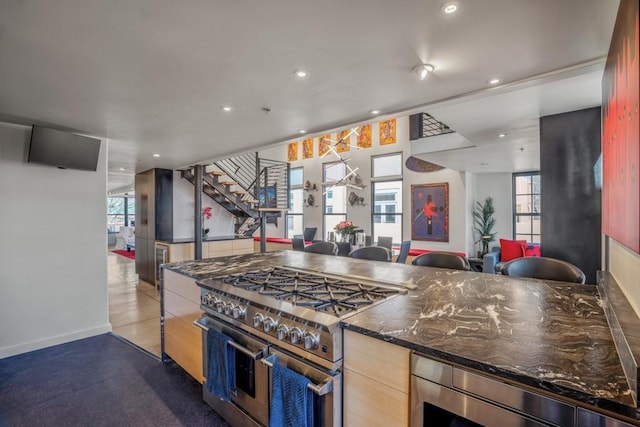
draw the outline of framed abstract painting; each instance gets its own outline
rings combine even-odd
[[[420,184],[411,186],[411,240],[446,242],[449,242],[449,204],[448,183],[435,183],[433,184]]]
[[[345,130],[338,132],[337,136],[336,149],[337,152],[345,152],[350,151],[351,137],[351,132],[349,129],[345,129]]]
[[[372,144],[372,124],[368,124],[361,127],[360,132],[357,139],[357,147],[362,148],[371,148]]]
[[[304,140],[303,139],[302,148],[302,158],[305,159],[313,158],[314,152],[313,142],[313,138],[309,138]]]
[[[287,161],[290,162],[297,161],[298,159],[298,142],[293,142],[288,144]]]
[[[329,152],[329,148],[331,145],[331,134],[327,134],[318,138],[318,153],[321,158]]]
[[[387,121],[383,121],[379,123],[379,144],[382,145],[393,144],[397,142],[396,135],[396,119],[391,119]]]

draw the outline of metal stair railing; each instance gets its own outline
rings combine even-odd
[[[249,153],[214,162],[213,165],[226,174],[229,178],[237,183],[240,187],[246,191],[252,192],[256,179],[256,167],[258,160],[257,153]]]

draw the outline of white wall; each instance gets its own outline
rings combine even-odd
[[[467,193],[467,181],[472,182],[466,174],[448,169],[429,173],[416,173],[403,168],[403,240],[409,240],[411,235],[411,185],[420,184],[447,182],[449,186],[449,242],[435,242],[413,241],[411,247],[424,249],[469,252],[468,243],[471,239],[471,209]],[[350,158],[349,165],[353,167],[359,167],[358,173],[367,187],[355,193],[364,197],[365,205],[347,206],[347,218],[362,228],[367,234],[371,234],[371,156],[389,153],[403,152],[403,163],[410,156],[409,127],[409,116],[397,117],[396,131],[397,143],[383,146],[379,145],[379,121],[394,117],[381,117],[372,122],[372,148],[358,150],[353,148],[348,152],[340,154],[345,158]],[[317,135],[314,141],[314,158],[291,162],[291,168],[304,167],[304,179],[317,184],[320,189],[314,194],[318,207],[304,207],[304,226],[318,227],[316,238],[323,238],[322,223],[322,164],[338,160],[333,154],[318,158]],[[260,157],[276,160],[286,161],[288,140],[281,144],[259,152]],[[285,231],[284,222],[277,229],[270,224],[265,234],[270,237],[284,237]],[[337,132],[345,128],[340,128],[321,133],[321,135],[331,133],[334,140]],[[299,145],[299,160],[301,157],[302,138],[297,139]],[[351,142],[355,145],[355,139]]]
[[[111,331],[108,315],[107,272],[106,168],[107,160],[107,140],[101,144],[98,172],[63,170],[52,167],[26,163],[31,128],[0,123],[0,358]]]
[[[487,197],[492,197],[495,210],[496,225],[495,230],[497,233],[496,240],[489,245],[490,247],[499,246],[499,239],[513,239],[512,196],[512,174],[508,173],[487,173],[485,174],[476,174],[475,191],[475,196],[474,201],[484,202]]]
[[[186,238],[194,238],[194,185],[182,178],[179,171],[174,171],[173,180],[173,233],[175,239]],[[206,219],[203,224],[204,228],[209,228],[208,236],[234,236],[234,217],[220,205],[207,196],[203,194],[202,204],[203,208],[210,207],[212,215],[210,219]]]

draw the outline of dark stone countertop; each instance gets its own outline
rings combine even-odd
[[[409,348],[418,353],[498,376],[514,383],[524,384],[633,418],[637,417],[637,408],[622,368],[596,287],[509,277],[499,275],[439,269],[310,254],[302,252],[284,251],[262,254],[254,254],[168,264],[163,267],[198,279],[256,268],[283,265],[329,273],[374,279],[414,289],[343,320],[343,327],[367,335]]]
[[[236,236],[230,235],[232,236],[208,236],[203,238],[203,242],[221,241],[234,240],[241,240],[252,239],[252,236]],[[177,238],[173,239],[159,240],[157,241],[161,243],[173,244],[194,243],[196,239],[192,238]]]

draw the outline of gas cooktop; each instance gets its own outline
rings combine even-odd
[[[365,283],[356,279],[282,267],[275,267],[266,269],[241,273],[215,278],[223,283],[277,299],[287,301],[297,306],[311,308],[315,310],[340,317],[366,306],[385,299],[402,292],[401,289],[379,285]]]

